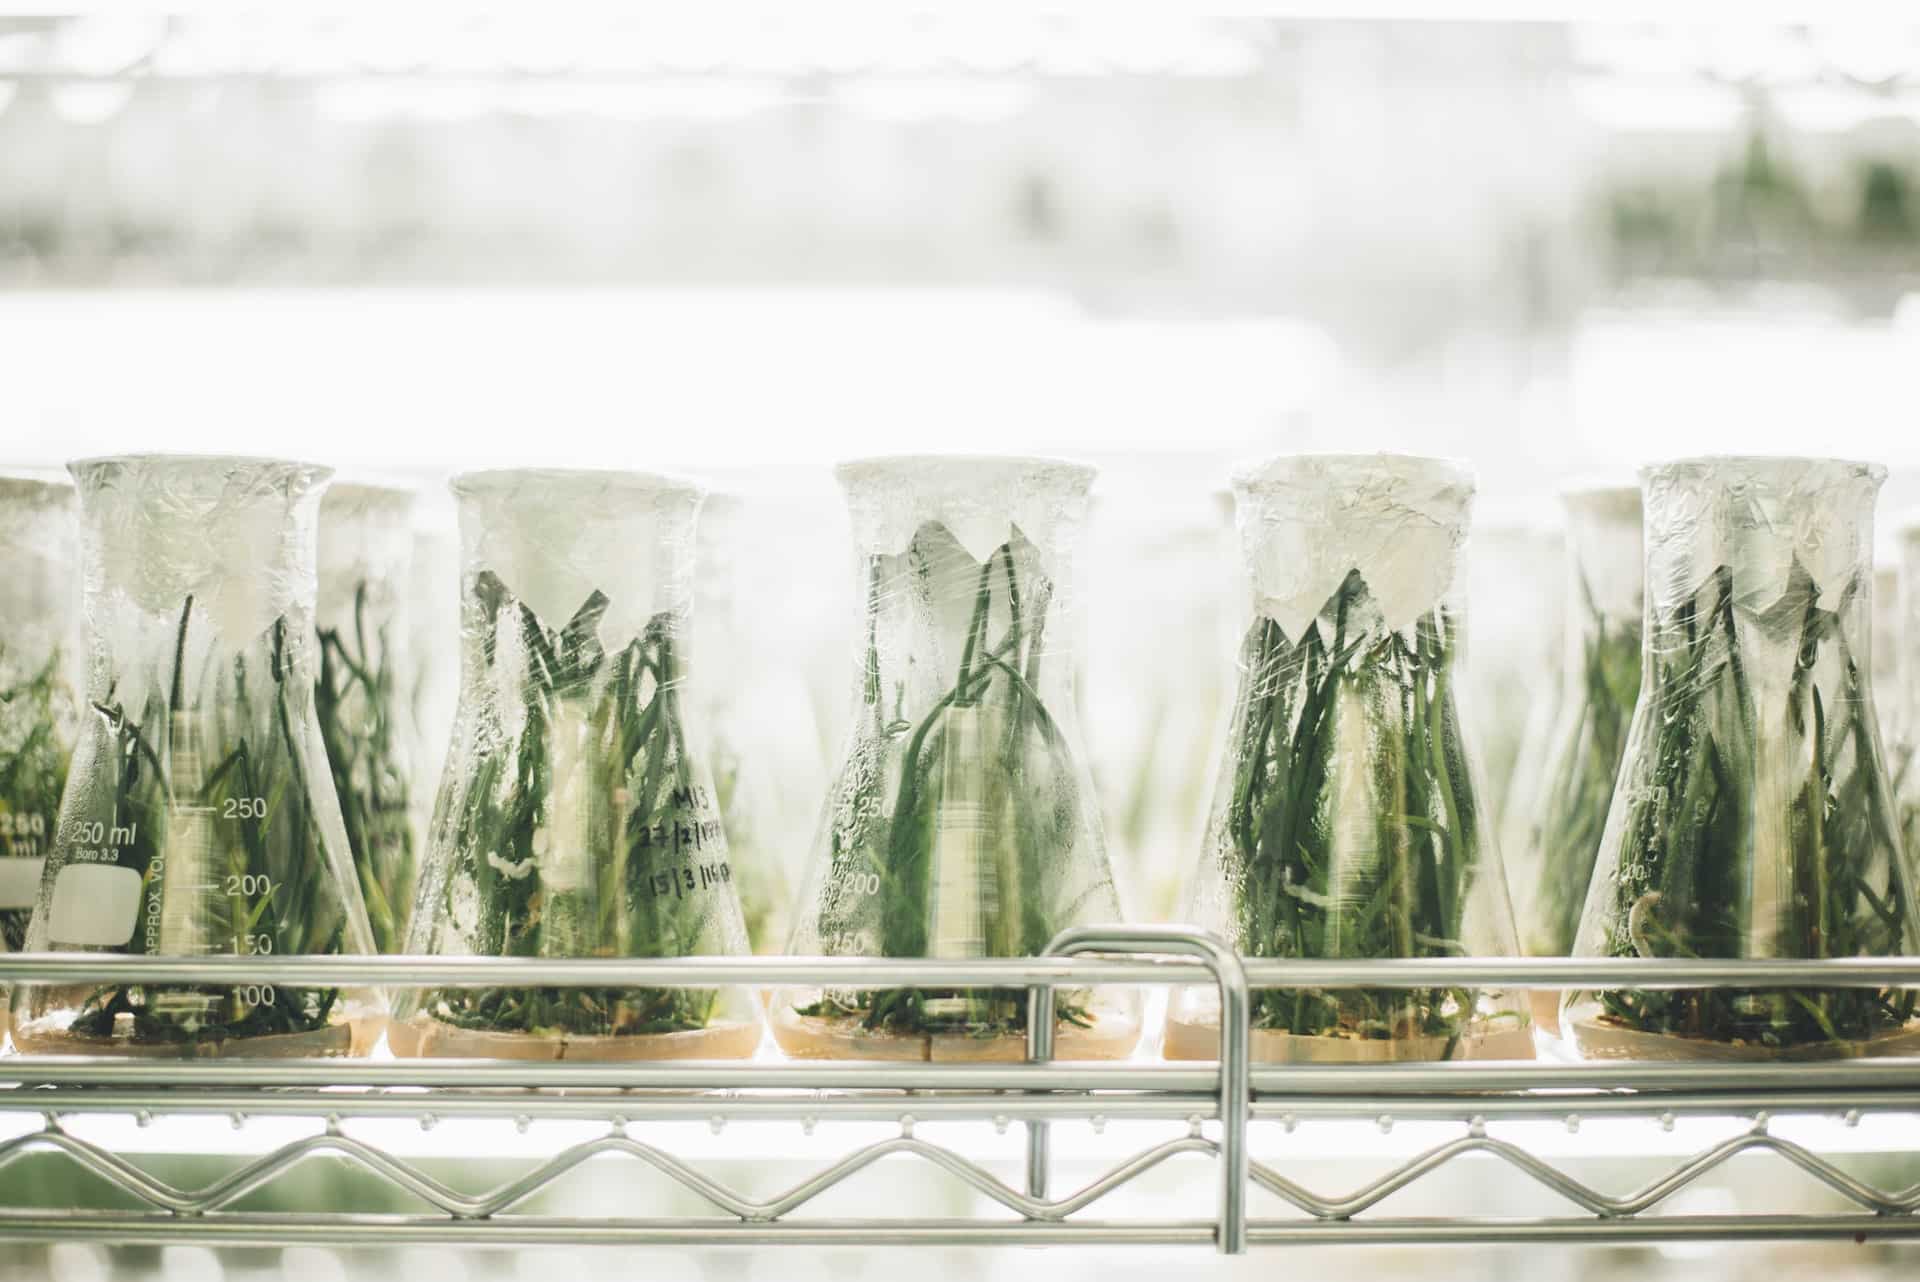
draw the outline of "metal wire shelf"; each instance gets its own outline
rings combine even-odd
[[[1051,1024],[1034,1021],[1025,1064],[916,1064],[755,1061],[723,1064],[337,1060],[140,1061],[16,1056],[0,1062],[0,1116],[25,1125],[0,1145],[0,1168],[47,1153],[97,1177],[133,1209],[72,1211],[0,1204],[0,1240],[101,1239],[124,1243],[537,1245],[542,1244],[1207,1244],[1226,1252],[1296,1243],[1644,1242],[1708,1239],[1920,1239],[1920,1059],[1795,1063],[1470,1063],[1260,1067],[1249,1064],[1249,991],[1265,986],[1752,987],[1920,987],[1920,959],[1748,962],[1493,960],[1286,963],[1242,960],[1216,939],[1171,926],[1068,931],[1042,959],[964,961],[765,958],[550,962],[496,959],[0,957],[0,981],[485,986],[682,986],[814,984],[1026,987],[1043,1010],[1054,987],[1211,985],[1221,992],[1222,1057],[1215,1063],[1052,1063]],[[108,1140],[80,1133],[97,1120],[219,1116],[308,1126],[262,1153],[234,1152],[211,1181],[171,1184]],[[460,1188],[367,1127],[498,1122],[586,1124],[511,1176],[477,1192]],[[800,1124],[814,1171],[788,1188],[749,1190],[672,1148],[685,1124]],[[706,1205],[705,1214],[566,1216],[541,1209],[540,1201],[574,1170],[600,1159],[636,1161]],[[945,1174],[973,1197],[971,1216],[816,1217],[812,1208],[879,1162],[906,1158]],[[244,1209],[248,1198],[319,1158],[333,1158],[426,1208],[421,1214]],[[1445,1184],[1462,1160],[1529,1181],[1572,1213],[1384,1215],[1376,1209]],[[1386,1132],[1402,1124],[1420,1134],[1356,1189],[1333,1195],[1308,1187],[1317,1152],[1295,1129],[1362,1124]],[[1780,1205],[1739,1214],[1689,1212],[1684,1195],[1751,1156],[1805,1173],[1829,1206]],[[1611,1193],[1540,1147],[1542,1129],[1621,1128],[1611,1151],[1643,1151],[1659,1172],[1640,1188]],[[1020,1181],[995,1172],[997,1162],[926,1128],[985,1123],[1022,1126]],[[1054,1150],[1063,1125],[1141,1127],[1141,1140]],[[1211,1203],[1182,1218],[1101,1214],[1117,1203],[1159,1208],[1173,1187],[1195,1202],[1204,1183]],[[1211,1178],[1168,1184],[1170,1164],[1195,1157],[1213,1166]],[[1053,1192],[1064,1166],[1096,1165],[1078,1189]],[[1852,1170],[1863,1147],[1881,1159],[1878,1179]],[[1797,1138],[1778,1133],[1781,1120],[1816,1123]],[[1255,1195],[1282,1214],[1252,1214]]]

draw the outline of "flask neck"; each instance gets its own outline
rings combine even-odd
[[[861,569],[866,602],[863,642],[854,675],[858,697],[880,724],[913,720],[928,711],[1039,695],[1058,719],[1070,704],[1078,665],[1076,618],[1069,590],[1053,578],[1039,550],[1016,530],[981,561],[941,524],[928,523],[899,555],[868,554]]]
[[[1071,584],[1094,471],[1082,465],[1044,458],[915,456],[861,460],[838,468],[850,514],[865,614],[853,675],[857,700],[876,731],[895,725],[920,726],[948,709],[1017,698],[1031,699],[1055,720],[1068,720],[1077,668],[1078,616]]]
[[[1385,630],[1405,631],[1443,606],[1453,593],[1471,508],[1472,484],[1464,471],[1445,461],[1398,456],[1288,456],[1243,473],[1235,481],[1239,531],[1254,614],[1272,619],[1290,641],[1296,641],[1360,585]]]
[[[0,585],[0,601],[9,622],[8,645],[17,648],[42,623],[52,625],[44,629],[47,641],[58,643],[66,638],[60,633],[72,625],[78,598],[74,583],[77,552],[77,535],[73,487],[63,483],[0,477],[0,560],[8,569]]]
[[[357,617],[388,620],[407,615],[403,593],[410,583],[412,558],[412,496],[408,491],[360,485],[335,485],[328,490],[321,504],[318,540],[318,616],[324,628],[329,622],[350,623]]]
[[[243,645],[283,621],[303,635],[311,619],[316,591],[317,503],[331,471],[317,466],[273,460],[147,456],[88,461],[71,466],[80,496],[86,613],[95,637],[115,633],[114,619],[130,608],[141,619],[175,624],[186,600],[193,599],[197,620],[230,645]]]
[[[1570,687],[1581,681],[1590,648],[1604,640],[1639,633],[1645,609],[1640,495],[1638,489],[1611,489],[1568,495],[1563,604],[1563,682]]]
[[[1736,614],[1758,621],[1782,619],[1803,606],[1837,613],[1837,629],[1863,666],[1868,654],[1872,575],[1872,507],[1885,471],[1876,466],[1828,460],[1735,458],[1692,460],[1650,468],[1645,475],[1647,616],[1656,627],[1700,593],[1718,584]]]
[[[559,632],[594,602],[598,638],[611,649],[639,637],[650,627],[677,627],[691,607],[695,525],[704,492],[697,486],[670,478],[628,473],[523,471],[476,474],[455,480],[462,540],[464,616],[470,640],[493,619],[488,597],[503,590],[548,628]]]
[[[1071,581],[1094,472],[1090,467],[1059,460],[1015,457],[911,457],[867,459],[842,465],[837,472],[846,495],[855,547],[862,557],[903,555],[930,528],[937,528],[982,564],[1016,537],[1030,546],[1041,571],[1057,586]]]

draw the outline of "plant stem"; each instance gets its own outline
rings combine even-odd
[[[1898,955],[1912,949],[1912,908],[1872,727],[1869,691],[1847,646],[1841,616],[1857,586],[1849,582],[1834,609],[1822,607],[1820,588],[1796,561],[1781,601],[1749,618],[1735,610],[1733,571],[1721,566],[1693,594],[1653,620],[1648,696],[1634,734],[1651,746],[1624,770],[1619,792],[1628,808],[1613,876],[1593,880],[1606,929],[1602,945],[1615,956],[1807,958]],[[1914,996],[1909,990],[1606,990],[1596,993],[1599,1022],[1633,1031],[1776,1049],[1858,1042],[1904,1027],[1914,1014]],[[1784,644],[1792,660],[1777,714],[1762,717],[1745,657],[1749,645],[1768,652]],[[1784,814],[1757,810],[1777,797]]]
[[[558,632],[548,627],[488,571],[474,588],[492,632],[514,628],[528,661],[509,681],[522,692],[524,724],[517,737],[491,738],[465,766],[472,774],[456,795],[444,843],[453,861],[430,919],[439,933],[414,931],[432,949],[452,948],[484,955],[666,957],[699,954],[733,885],[712,794],[695,776],[684,730],[675,616],[660,613],[610,661],[597,636],[609,599],[595,591]],[[718,990],[537,988],[433,991],[419,1000],[430,1017],[462,1028],[541,1035],[631,1036],[705,1029],[720,1009]],[[456,899],[477,899],[476,924],[460,937]],[[496,644],[484,652],[493,665],[506,648]]]
[[[1032,562],[1029,546],[1018,533],[966,574],[971,598],[953,681],[913,723],[884,726],[876,714],[870,743],[854,750],[855,759],[895,757],[898,771],[889,806],[883,804],[884,772],[864,769],[848,773],[848,792],[835,803],[830,852],[833,863],[817,909],[823,947],[859,946],[870,919],[873,943],[882,956],[923,957],[952,942],[932,938],[937,869],[942,859],[970,859],[983,886],[981,945],[990,956],[1037,952],[1079,908],[1064,876],[1077,838],[1078,805],[1040,790],[1070,788],[1076,772],[1067,743],[1038,690],[1044,634],[1053,587]],[[1027,1026],[1024,994],[1017,990],[925,990],[904,988],[830,993],[797,1011],[801,1015],[856,1019],[867,1028],[909,1035],[944,1033],[986,1037],[1019,1034]],[[883,686],[877,628],[887,596],[881,591],[882,558],[869,562],[867,645],[863,688],[869,701]],[[1056,997],[1055,1018],[1083,1026],[1090,1020],[1082,995],[1062,993]],[[870,877],[877,883],[877,906],[844,892],[849,881]],[[932,563],[923,532],[908,553],[924,571]],[[989,646],[996,616],[1006,618],[1006,631]]]
[[[273,704],[268,721],[255,718],[245,654],[231,655],[232,685],[208,680],[194,702],[187,697],[186,656],[195,603],[188,597],[177,625],[166,698],[150,696],[137,719],[111,697],[93,704],[110,748],[100,759],[113,778],[112,804],[100,829],[110,834],[114,862],[142,876],[142,915],[126,948],[132,953],[330,954],[340,952],[345,936],[349,887],[325,886],[327,869],[288,700],[294,670],[286,651],[286,620],[278,618],[270,630],[268,662],[255,667],[268,672]],[[169,986],[103,986],[84,998],[68,1032],[79,1039],[129,1039],[136,1044],[217,1044],[231,1039],[310,1032],[332,1024],[340,990],[275,990],[271,985]],[[165,763],[155,750],[156,741],[169,745]],[[56,848],[56,862],[73,852]]]
[[[1418,618],[1412,636],[1386,628],[1363,577],[1352,572],[1298,639],[1289,639],[1271,617],[1257,617],[1243,642],[1243,676],[1233,716],[1232,754],[1226,799],[1211,828],[1221,874],[1235,895],[1239,946],[1253,957],[1372,958],[1459,955],[1465,902],[1476,880],[1480,850],[1474,798],[1452,694],[1453,621],[1443,608]],[[1482,1013],[1478,994],[1450,989],[1400,990],[1266,990],[1255,995],[1254,1026],[1299,1036],[1356,1039],[1441,1038],[1445,1055]]]

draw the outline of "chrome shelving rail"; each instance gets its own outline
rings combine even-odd
[[[1222,1054],[1218,1063],[1051,1063],[1051,1024],[1034,1024],[1026,1063],[589,1062],[6,1059],[0,1062],[0,1112],[40,1121],[0,1146],[0,1170],[33,1153],[60,1153],[138,1209],[52,1212],[0,1203],[0,1241],[88,1238],[124,1243],[530,1246],[540,1244],[1212,1244],[1225,1253],[1283,1243],[1642,1242],[1712,1239],[1920,1239],[1920,1144],[1883,1144],[1905,1184],[1889,1188],[1849,1171],[1847,1158],[1773,1133],[1781,1118],[1840,1118],[1853,1134],[1920,1135],[1920,1060],[1780,1063],[1249,1065],[1249,991],[1264,987],[1920,987],[1920,958],[1799,963],[1518,960],[1289,963],[1244,961],[1214,938],[1169,926],[1070,930],[1040,959],[970,961],[744,958],[625,962],[362,958],[181,960],[60,955],[0,956],[0,982],[270,983],[293,986],[983,986],[1027,988],[1041,1010],[1055,987],[1212,985],[1221,993]],[[605,1125],[594,1138],[568,1143],[495,1188],[463,1191],[348,1129],[355,1122],[398,1118],[586,1121]],[[75,1130],[74,1118],[153,1117],[309,1118],[312,1131],[260,1155],[236,1157],[212,1183],[183,1189]],[[1675,1155],[1652,1182],[1623,1194],[1600,1190],[1502,1132],[1519,1124],[1675,1126],[1681,1118],[1717,1118],[1731,1133]],[[774,1195],[749,1195],[665,1146],[670,1123],[799,1122],[822,1161],[816,1172]],[[905,1154],[948,1173],[976,1195],[970,1218],[819,1218],[808,1205],[880,1160]],[[1333,1121],[1438,1123],[1446,1132],[1351,1193],[1318,1194],[1300,1182],[1315,1155],[1293,1139],[1297,1126]],[[709,1214],[557,1216],[528,1205],[588,1160],[611,1153],[638,1160],[704,1201]],[[1444,1182],[1457,1158],[1501,1162],[1558,1196],[1570,1214],[1375,1216],[1389,1198]],[[324,1155],[347,1161],[426,1208],[415,1214],[233,1209],[304,1163]],[[1689,1214],[1679,1197],[1737,1156],[1764,1153],[1823,1184],[1828,1208]],[[1070,1192],[1056,1192],[1058,1126],[1084,1120],[1173,1124],[1173,1128]],[[1142,1190],[1150,1172],[1185,1154],[1208,1161],[1212,1212],[1186,1219],[1098,1218],[1099,1202]],[[915,1125],[955,1120],[1024,1126],[1024,1178],[1010,1181],[976,1158],[915,1133]],[[834,1148],[831,1124],[878,1122],[896,1133]],[[1253,1161],[1253,1137],[1274,1138],[1276,1154]],[[1286,1214],[1252,1215],[1256,1190]],[[1902,1120],[1860,1129],[1863,1118]]]

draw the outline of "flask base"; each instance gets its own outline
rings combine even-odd
[[[701,1030],[626,1035],[553,1034],[466,1029],[421,1014],[410,1020],[391,1022],[387,1030],[389,1049],[399,1058],[462,1058],[549,1061],[729,1060],[751,1058],[760,1046],[762,1031],[757,1021],[717,1022]]]
[[[1025,1032],[989,1035],[904,1033],[864,1028],[859,1016],[834,1017],[783,1012],[774,1014],[772,1031],[777,1044],[789,1058],[817,1060],[869,1060],[903,1062],[1023,1062],[1028,1057]],[[1089,1029],[1062,1022],[1056,1025],[1054,1056],[1055,1061],[1116,1060],[1131,1056],[1142,1034],[1138,1021],[1111,1016],[1096,1018]]]
[[[44,1021],[14,1027],[13,1042],[17,1054],[160,1059],[288,1059],[365,1057],[377,1043],[385,1025],[385,1016],[374,1016],[298,1033],[232,1037],[217,1041],[185,1042],[140,1041],[82,1036]]]
[[[1557,1038],[1561,1036],[1560,1012],[1564,995],[1563,989],[1531,989],[1529,993],[1532,1018],[1535,1027],[1551,1037]]]
[[[1532,1060],[1537,1055],[1529,1027],[1490,1028],[1484,1025],[1450,1043],[1450,1039],[1435,1037],[1401,1038],[1349,1038],[1295,1035],[1272,1029],[1251,1029],[1250,1059],[1265,1064],[1428,1062],[1447,1060]],[[1162,1055],[1169,1060],[1216,1060],[1219,1052],[1220,1030],[1217,1022],[1168,1019]]]
[[[1567,1021],[1571,1044],[1581,1058],[1596,1060],[1753,1062],[1780,1061],[1807,1061],[1920,1055],[1920,1021],[1864,1039],[1841,1039],[1782,1047],[1636,1030],[1608,1020],[1591,1016]]]

